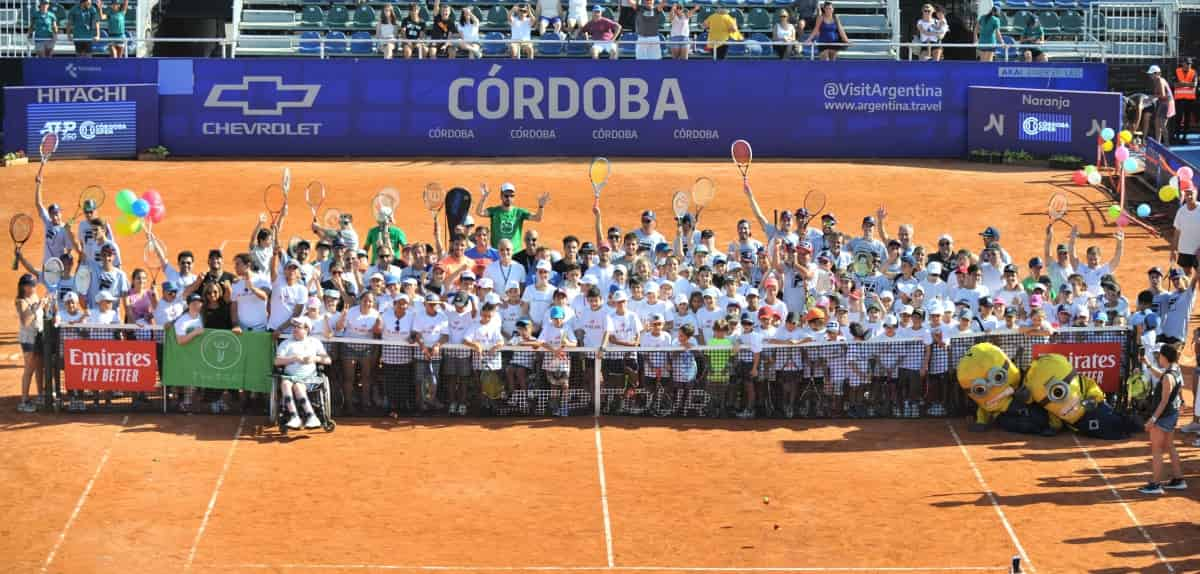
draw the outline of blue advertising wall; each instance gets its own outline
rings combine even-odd
[[[4,114],[5,151],[25,150],[29,157],[38,159],[41,135],[52,131],[60,137],[56,156],[65,158],[104,157],[135,157],[139,150],[158,145],[159,133],[159,97],[157,85],[144,84],[107,84],[4,87]]]
[[[507,60],[401,61],[334,59],[193,60],[89,61],[68,71],[69,64],[26,65],[28,83],[103,82],[113,67],[115,76],[159,83],[162,141],[173,153],[187,155],[527,155],[726,156],[732,139],[748,138],[759,156],[808,157],[956,157],[967,151],[967,87],[985,85],[1063,90],[1104,90],[1108,79],[1104,64],[1011,64],[963,62],[920,63],[885,61],[843,62],[660,62],[567,60],[511,61]]]
[[[1153,138],[1147,138],[1145,146],[1146,166],[1143,177],[1152,181],[1156,189],[1168,183],[1173,173],[1186,166],[1192,168],[1194,172],[1200,172],[1200,162],[1193,161],[1188,152],[1179,153],[1163,145]],[[1162,167],[1163,162],[1168,166],[1169,170]]]
[[[1104,128],[1121,129],[1122,98],[1120,93],[985,87],[971,86],[968,91],[967,146],[970,150],[981,149],[994,151],[1023,150],[1036,155],[1069,154],[1085,158],[1093,157],[1096,152],[1097,139]]]

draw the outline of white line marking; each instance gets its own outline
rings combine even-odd
[[[245,420],[244,414],[240,419],[222,469],[218,477],[205,513],[189,552],[185,565],[185,571],[190,570],[195,558],[199,544],[209,521],[225,477],[231,465],[236,446],[241,434]]]
[[[602,442],[599,421],[598,417],[594,419],[594,430],[597,455],[598,470],[605,535],[607,564],[608,568],[614,568],[614,557],[612,533],[608,499]]]
[[[1007,566],[946,566],[924,567],[707,567],[637,566],[497,566],[419,566],[376,564],[321,564],[300,563],[296,564],[236,564],[205,566],[205,568],[222,569],[316,570],[383,570],[406,571],[487,571],[510,572],[648,572],[666,571],[699,572],[951,572],[1008,571]]]
[[[104,452],[97,467],[80,496],[73,510],[41,568],[41,572],[47,572],[63,543],[70,529],[80,513],[99,475],[105,466],[110,456],[113,444],[121,432],[121,428],[118,428]],[[122,428],[127,424],[129,416],[125,415],[120,423]]]
[[[1012,526],[998,502],[992,490],[987,483],[978,467],[974,461],[951,423],[947,422],[947,427],[952,435],[960,451],[968,463],[978,482],[986,493],[994,510],[1002,522],[1005,529],[1022,559],[1023,567],[1031,573],[1036,573],[1034,566],[1020,542]]]
[[[1109,480],[1106,475],[1090,454],[1089,450],[1080,442],[1077,436],[1073,434],[1072,437],[1077,447],[1082,451],[1086,458],[1093,468],[1101,478],[1113,496],[1120,504],[1131,521],[1144,538],[1146,542],[1152,546],[1159,560],[1167,569],[1169,573],[1174,574],[1175,570],[1171,563],[1169,563],[1149,534],[1142,526],[1130,507],[1119,492],[1114,487]]]

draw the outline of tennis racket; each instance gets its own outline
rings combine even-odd
[[[56,291],[66,267],[60,258],[51,258],[44,263],[42,272],[44,281],[51,291]]]
[[[340,227],[340,220],[342,216],[342,212],[336,208],[327,208],[322,217],[322,222],[324,227],[336,229]]]
[[[271,228],[278,226],[280,217],[287,198],[286,191],[280,185],[274,184],[269,184],[264,191],[264,204],[270,216]]]
[[[85,299],[90,290],[91,282],[91,270],[89,266],[86,262],[81,262],[74,276],[74,288],[75,292]]]
[[[326,188],[320,181],[313,181],[308,184],[305,189],[305,199],[310,208],[314,220],[317,219],[318,212],[326,197]]]
[[[426,207],[436,219],[437,212],[441,210],[445,197],[444,193],[440,184],[432,182],[426,185],[423,194],[423,200]]]
[[[827,196],[824,192],[817,190],[811,190],[806,193],[804,200],[804,207],[808,213],[809,221],[816,220],[825,208]]]
[[[607,183],[611,172],[610,162],[607,158],[597,157],[592,160],[589,167],[589,177],[593,190],[595,206],[598,206],[601,192]]]
[[[302,237],[298,235],[292,235],[288,242],[288,253],[293,257],[295,257],[295,251],[296,247],[299,243],[303,241]]]
[[[68,222],[68,226],[71,226],[84,215],[86,205],[90,202],[94,204],[95,210],[99,210],[102,206],[106,198],[104,190],[99,185],[91,185],[86,187],[81,191],[79,199],[74,215]]]
[[[387,216],[393,215],[399,202],[399,194],[395,189],[389,187],[381,189],[372,199],[371,206],[373,216],[377,222]]]
[[[36,179],[39,184],[42,180],[42,175],[46,164],[50,158],[57,150],[59,143],[59,136],[53,132],[47,132],[42,137],[39,149],[40,163]]]
[[[680,190],[675,192],[672,197],[672,208],[677,221],[681,220],[689,211],[690,203],[691,199],[688,193]]]
[[[1055,192],[1050,198],[1048,203],[1047,212],[1052,225],[1060,221],[1064,221],[1069,208],[1068,197],[1063,192]]]
[[[161,260],[158,255],[159,252],[165,252],[165,248],[158,239],[151,234],[147,234],[147,240],[143,252],[144,263],[151,274],[151,286],[156,285],[157,278],[162,267]]]
[[[31,236],[34,224],[32,217],[24,213],[17,213],[10,220],[10,235],[15,246],[19,249]],[[14,257],[12,268],[15,272],[19,267],[19,257]]]
[[[691,189],[692,201],[696,206],[696,210],[695,214],[698,220],[700,212],[714,199],[716,188],[715,182],[707,177],[700,177],[694,183]]]
[[[286,198],[290,192],[291,176],[290,168],[285,167],[282,172],[281,187],[283,196]]]
[[[748,180],[748,173],[753,155],[752,149],[748,141],[741,139],[737,139],[731,145],[731,156],[735,164],[741,175],[744,182]]]

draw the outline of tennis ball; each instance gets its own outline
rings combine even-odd
[[[762,497],[763,504],[769,504],[770,502],[770,501],[769,497],[765,496]]]

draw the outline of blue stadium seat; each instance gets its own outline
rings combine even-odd
[[[734,7],[739,6],[743,4],[743,0],[719,0],[713,3],[719,3],[719,5],[730,7]]]
[[[365,31],[356,31],[351,35],[350,48],[350,52],[354,54],[364,54],[368,55],[374,53],[375,47],[372,41],[372,33]]]
[[[1058,34],[1061,30],[1060,20],[1058,14],[1055,12],[1048,11],[1039,13],[1038,16],[1041,22],[1045,34],[1049,35]]]
[[[1032,0],[1032,6],[1037,9],[1042,10],[1050,10],[1055,8],[1055,0]]]
[[[1063,34],[1080,35],[1084,32],[1084,17],[1078,12],[1069,11],[1064,13],[1060,19],[1061,30]]]
[[[728,12],[731,17],[733,17],[736,22],[739,29],[744,29],[746,20],[746,17],[742,10],[736,9],[730,9]]]
[[[551,57],[557,57],[563,54],[564,49],[562,37],[552,31],[548,31],[540,37],[540,41],[535,45],[538,56]]]
[[[315,55],[320,54],[321,50],[320,45],[320,41],[321,37],[319,33],[314,31],[307,31],[300,34],[299,46],[298,53],[308,55]]]
[[[482,51],[485,56],[496,57],[506,56],[510,54],[507,44],[495,42],[482,43]],[[506,39],[506,35],[499,32],[489,32],[484,35],[484,39],[493,41]]]
[[[307,27],[318,27],[323,26],[325,18],[325,13],[318,5],[307,5],[303,7],[301,15],[301,25]]]
[[[764,57],[773,56],[774,52],[770,44],[771,39],[763,33],[753,33],[745,41],[747,53],[748,56],[757,58]]]
[[[369,4],[362,4],[354,11],[353,18],[353,26],[359,28],[373,28],[378,20],[374,10]]]
[[[1004,42],[1004,49],[997,51],[996,57],[998,60],[1005,61],[1019,60],[1022,56],[1021,52],[1015,39],[1010,36],[1004,35],[1002,38]]]
[[[504,7],[498,5],[494,5],[487,10],[486,19],[481,19],[481,27],[491,29],[507,29],[509,25],[508,22],[508,14]]]
[[[1006,0],[1005,7],[1009,9],[1027,9],[1031,7],[1031,4],[1029,0]]]
[[[105,29],[101,28],[98,41],[94,42],[91,50],[93,54],[102,54],[107,53],[109,32]]]
[[[695,36],[695,42],[692,53],[700,56],[709,55],[712,51],[707,47],[708,33],[706,29]]]
[[[344,33],[339,31],[329,31],[325,37],[326,41],[325,45],[326,53],[331,54],[345,54],[348,50],[348,46],[346,37]]]
[[[326,15],[325,25],[329,27],[347,27],[349,22],[350,16],[348,10],[343,6],[339,4],[333,4],[330,8]]]
[[[759,6],[771,5],[773,3],[772,0],[746,0],[746,4],[750,5]]]
[[[636,56],[636,47],[633,42],[637,40],[636,33],[629,31],[627,31],[622,33],[618,40],[622,42],[629,42],[618,46],[618,51],[621,57],[627,57],[631,58]]]
[[[728,41],[728,47],[727,56],[731,58],[739,58],[746,57],[748,53],[747,47],[744,41]]]
[[[756,7],[749,10],[746,17],[746,26],[743,31],[768,30],[772,30],[773,22],[771,16],[766,10],[760,7]]]
[[[566,43],[566,55],[569,57],[582,57],[590,55],[591,42],[580,40],[575,40]]]
[[[1077,8],[1078,4],[1075,0],[1054,0],[1054,7],[1061,10],[1066,9],[1073,9]]]

